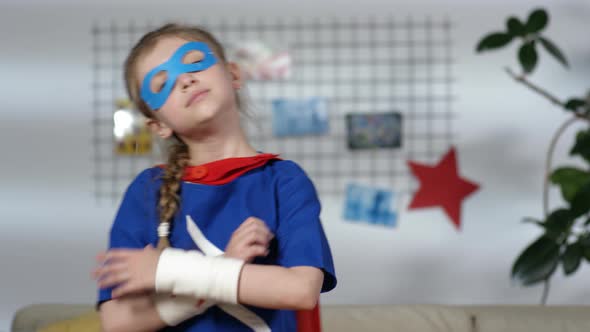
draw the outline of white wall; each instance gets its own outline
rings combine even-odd
[[[447,15],[454,21],[456,95],[458,99],[454,106],[459,115],[455,124],[461,174],[482,184],[481,190],[463,205],[463,231],[456,232],[442,212],[435,209],[404,213],[397,229],[385,229],[343,222],[341,218],[342,202],[328,197],[324,201],[323,219],[333,251],[340,285],[321,299],[326,303],[538,303],[542,288],[520,288],[510,284],[509,269],[517,253],[539,233],[534,226],[520,223],[522,216],[541,216],[541,187],[544,155],[551,135],[565,118],[561,111],[509,79],[502,69],[506,64],[516,68],[514,50],[479,56],[473,54],[474,45],[484,33],[500,27],[508,14],[526,15],[533,6],[546,5],[552,16],[549,34],[569,57],[573,70],[565,71],[543,53],[540,69],[532,78],[563,98],[584,93],[590,86],[590,44],[585,33],[589,29],[590,5],[587,1],[526,1],[471,5],[456,1],[421,1],[413,6],[394,1],[326,1],[316,5],[313,1],[217,1],[199,6],[189,1],[166,1],[174,6],[163,7],[139,5],[157,1],[126,0],[130,6],[115,5],[116,0],[100,6],[62,5],[47,6],[45,1],[0,2],[0,149],[2,157],[0,167],[0,331],[7,331],[10,319],[16,309],[32,302],[94,302],[95,286],[89,275],[96,252],[104,248],[115,206],[107,203],[97,206],[93,197],[91,132],[91,49],[90,26],[95,19],[106,23],[112,19],[189,18],[188,12],[227,17],[256,16],[339,16],[392,14],[401,18]],[[574,277],[564,279],[559,272],[552,285],[549,304],[590,304],[590,289],[586,286],[590,271],[586,263]],[[563,160],[572,138],[572,129],[559,145],[558,160]],[[552,204],[559,204],[559,193],[553,192]]]

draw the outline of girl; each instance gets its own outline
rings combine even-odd
[[[169,24],[146,34],[131,51],[125,63],[125,81],[130,98],[146,117],[149,128],[161,137],[172,141],[167,165],[146,169],[129,185],[111,229],[109,250],[98,257],[98,266],[94,271],[99,287],[99,305],[102,327],[107,331],[297,331],[297,311],[316,308],[319,294],[335,287],[336,279],[330,250],[319,218],[320,204],[313,185],[302,169],[293,162],[278,159],[276,155],[259,153],[248,143],[240,124],[240,100],[237,92],[243,84],[238,66],[227,62],[221,45],[211,34],[199,28]]]

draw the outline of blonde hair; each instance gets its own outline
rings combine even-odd
[[[166,24],[159,28],[149,32],[143,36],[131,50],[124,64],[124,78],[128,95],[133,103],[143,115],[149,118],[154,118],[153,112],[141,98],[139,90],[140,85],[137,68],[137,62],[146,54],[153,50],[157,43],[162,39],[172,37],[179,37],[188,41],[202,41],[208,44],[221,62],[225,64],[227,62],[223,46],[211,33],[200,27],[177,24]],[[190,158],[188,146],[174,135],[168,149],[168,159],[166,168],[162,176],[162,184],[160,188],[160,196],[158,204],[158,209],[161,227],[165,222],[171,224],[175,214],[180,205],[180,189],[185,167],[187,166]],[[168,238],[159,233],[158,248],[162,249],[170,246]],[[236,92],[236,102],[240,110],[242,103],[239,96]]]

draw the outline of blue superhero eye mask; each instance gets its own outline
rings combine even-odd
[[[142,99],[148,106],[154,110],[158,110],[167,100],[172,90],[179,75],[190,72],[196,72],[205,70],[217,63],[217,59],[207,44],[203,42],[188,42],[177,49],[169,60],[151,70],[144,78],[142,83],[140,95]],[[163,72],[167,76],[162,88],[156,87],[157,83],[153,82],[157,75]],[[191,55],[194,51],[201,52],[202,56],[192,56],[197,61],[192,63],[185,63],[185,59],[191,60]]]

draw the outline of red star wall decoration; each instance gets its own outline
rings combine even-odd
[[[411,202],[409,208],[410,210],[414,209],[441,206],[458,230],[461,225],[461,204],[464,199],[478,189],[479,185],[459,176],[457,166],[455,149],[453,146],[439,162],[436,166],[425,165],[412,161],[407,162],[413,174],[419,179],[420,185]]]

